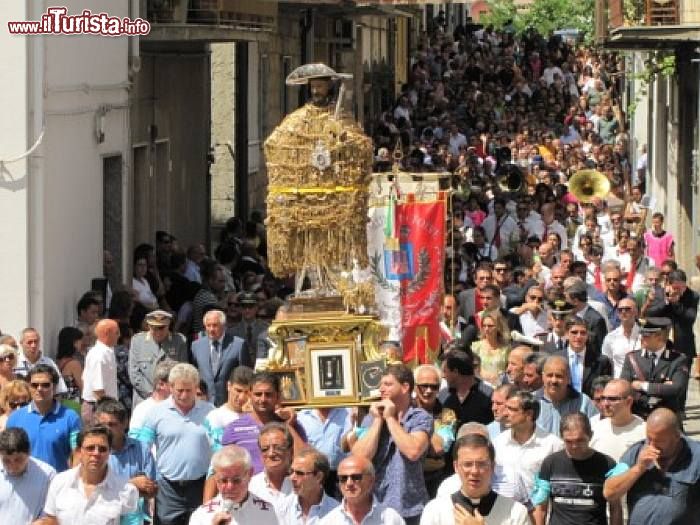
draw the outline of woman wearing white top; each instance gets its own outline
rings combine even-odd
[[[157,298],[151,289],[148,281],[145,277],[148,269],[148,266],[146,257],[139,257],[134,260],[132,286],[137,295],[136,300],[144,306],[149,311],[156,309],[158,306],[158,302]]]

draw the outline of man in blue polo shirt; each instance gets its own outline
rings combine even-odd
[[[700,507],[700,444],[682,434],[678,415],[666,408],[658,408],[649,415],[646,426],[646,439],[633,444],[622,456],[617,466],[609,473],[603,489],[603,494],[608,501],[614,501],[626,494],[629,514],[629,525],[658,525],[697,524]]]
[[[202,504],[204,483],[211,456],[205,421],[207,415],[214,407],[208,402],[197,400],[196,393],[199,382],[199,374],[196,368],[189,364],[179,363],[173,367],[169,375],[171,396],[153,408],[146,419],[144,428],[137,434],[149,449],[155,442],[157,457],[157,479],[156,512],[157,522],[161,525],[187,525],[192,512]]]
[[[26,431],[30,440],[32,456],[45,462],[55,468],[58,473],[69,469],[69,459],[81,428],[80,416],[73,410],[65,407],[54,399],[59,379],[59,374],[51,365],[39,364],[32,368],[29,373],[29,380],[32,396],[32,402],[28,405],[17,410],[10,415],[7,422],[7,428],[19,427]]]
[[[131,437],[127,437],[128,415],[126,408],[120,401],[110,398],[104,398],[95,406],[95,420],[97,424],[103,425],[109,429],[112,435],[112,446],[108,464],[111,471],[125,478],[138,489],[140,497],[137,511],[122,517],[122,525],[142,525],[147,517],[145,510],[145,498],[154,497],[157,491],[155,462],[151,452],[143,443]]]

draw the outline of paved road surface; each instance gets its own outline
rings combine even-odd
[[[690,378],[690,381],[686,406],[686,419],[684,423],[684,427],[688,435],[696,439],[700,440],[700,380]]]

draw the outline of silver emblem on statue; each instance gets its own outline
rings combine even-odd
[[[331,158],[330,153],[325,145],[320,141],[318,141],[315,146],[311,154],[311,165],[320,171],[323,171],[327,169],[331,166]]]

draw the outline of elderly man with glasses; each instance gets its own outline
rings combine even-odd
[[[263,426],[258,437],[258,445],[262,456],[263,470],[252,477],[250,487],[253,492],[277,507],[287,495],[291,494],[293,489],[292,481],[289,475],[292,460],[294,440],[287,426],[280,422],[271,422]]]
[[[189,525],[223,525],[231,523],[262,525],[277,525],[279,522],[272,504],[249,491],[249,484],[253,473],[250,455],[247,450],[235,445],[230,445],[216,452],[212,457],[213,477],[216,482],[218,493],[216,497],[200,506],[192,515],[189,521]]]

